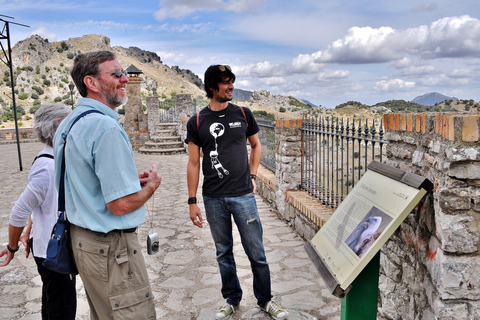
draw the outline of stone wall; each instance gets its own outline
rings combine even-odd
[[[455,114],[385,114],[385,140],[389,140],[386,163],[400,169],[426,177],[434,183],[434,191],[428,194],[406,219],[382,249],[380,285],[379,312],[388,319],[480,319],[480,144],[479,116]]]
[[[157,96],[147,96],[146,99],[147,113],[147,117],[148,129],[149,137],[156,136],[154,135],[158,132],[157,126],[159,123],[159,97]]]

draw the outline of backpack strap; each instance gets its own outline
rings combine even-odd
[[[239,106],[239,107],[241,110],[244,116],[247,126],[248,128],[248,121],[244,110],[243,107]]]
[[[52,159],[54,159],[54,156],[49,154],[41,154],[35,157],[33,163],[32,161],[32,166],[33,164],[38,158],[45,157]]]

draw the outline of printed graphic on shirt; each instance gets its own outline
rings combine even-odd
[[[241,122],[230,122],[229,124],[230,128],[237,128],[241,127]]]
[[[219,177],[219,178],[223,178],[225,176],[222,174],[228,175],[229,171],[228,170],[224,168],[218,159],[218,149],[217,138],[222,136],[223,135],[225,131],[225,127],[220,123],[213,123],[210,127],[210,132],[211,134],[214,138],[215,144],[215,150],[212,150],[209,155],[211,160],[212,165],[212,169],[216,170]]]

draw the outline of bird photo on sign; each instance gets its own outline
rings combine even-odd
[[[387,225],[391,222],[392,218],[374,206],[373,206],[365,217],[355,228],[345,241],[348,247],[360,258],[363,256],[374,243],[385,229]]]

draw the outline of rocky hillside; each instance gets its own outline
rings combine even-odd
[[[125,69],[132,64],[143,72],[142,96],[157,95],[164,99],[170,99],[180,93],[191,93],[193,98],[204,97],[204,92],[201,88],[201,81],[191,72],[177,68],[171,68],[162,64],[161,57],[152,52],[145,51],[135,47],[125,48],[117,46],[111,47],[109,38],[105,36],[92,34],[57,42],[49,42],[38,35],[34,35],[16,44],[12,49],[12,57],[14,69],[16,100],[17,105],[28,114],[31,108],[49,102],[63,102],[69,105],[72,103],[68,84],[72,82],[69,71],[73,64],[74,57],[81,53],[102,50],[109,50],[115,52],[117,58]],[[11,96],[10,74],[6,64],[0,64],[0,113],[3,114],[2,121],[10,116]],[[81,97],[74,89],[74,101]],[[28,115],[21,120],[29,122]],[[189,78],[184,76],[190,74]]]

